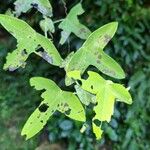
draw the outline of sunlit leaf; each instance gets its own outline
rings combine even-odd
[[[10,53],[9,52],[6,59],[7,59],[5,66],[4,64],[4,69],[8,69],[11,71],[13,71],[20,67],[24,67],[26,63],[25,61],[26,61],[28,57],[31,53],[35,53],[42,57],[43,58],[48,62],[51,64],[58,66],[61,64],[62,60],[62,59],[57,50],[51,41],[43,36],[34,31],[28,24],[21,20],[17,19],[17,18],[5,15],[0,15],[0,24],[2,24],[6,30],[12,34],[17,40],[17,49]],[[40,51],[37,49],[42,48],[44,49],[44,51]]]
[[[30,82],[31,86],[34,86],[36,90],[46,90],[42,93],[41,98],[42,96],[43,100],[40,105],[32,114],[29,118],[24,126],[22,131],[22,135],[26,135],[26,139],[28,139],[30,138],[39,132],[44,126],[51,115],[57,110],[69,117],[76,120],[85,122],[85,114],[84,109],[79,100],[73,93],[69,92],[63,91],[52,81],[48,79],[40,77],[33,77],[35,78],[31,78]]]
[[[94,124],[96,123],[92,123],[93,132],[95,135],[97,139],[97,140],[101,139],[101,135],[102,137],[103,130],[100,130],[102,129]]]
[[[59,28],[63,30],[61,33],[61,37],[60,44],[64,44],[67,39],[71,33],[73,33],[77,36],[82,39],[86,39],[89,35],[91,33],[89,29],[85,26],[79,22],[78,17],[78,15],[80,15],[84,13],[84,11],[80,3],[78,4],[72,8],[66,18],[60,23]]]
[[[126,102],[124,103],[130,104],[132,103],[132,99],[130,94],[127,89],[120,84],[114,83],[112,81],[106,80],[103,78],[97,73],[89,71],[88,73],[89,77],[85,80],[80,78],[80,71],[72,71],[68,73],[68,77],[69,77],[73,78],[77,80],[81,80],[82,84],[81,88],[82,87],[85,90],[91,93],[96,95],[96,98],[97,104],[94,108],[94,110],[96,114],[94,118],[95,119],[97,119],[101,121],[105,121],[109,122],[113,114],[114,108],[115,98],[119,99],[119,101]]]

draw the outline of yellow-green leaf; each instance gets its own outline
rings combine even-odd
[[[52,81],[48,79],[40,77],[33,77],[35,78],[31,78],[30,82],[31,86],[34,86],[36,90],[45,90],[45,92],[43,92],[41,96],[43,99],[43,100],[40,105],[31,115],[27,121],[24,126],[21,134],[24,135],[26,135],[26,139],[28,139],[32,137],[40,131],[44,126],[51,115],[57,110],[69,117],[76,120],[84,122],[85,120],[85,114],[84,109],[78,98],[72,93],[71,92],[63,91]]]

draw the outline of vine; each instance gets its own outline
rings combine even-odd
[[[105,25],[92,32],[84,25],[79,22],[78,15],[85,13],[80,3],[74,6],[67,15],[66,18],[53,22],[51,18],[52,16],[52,7],[48,0],[26,0],[28,1],[17,0],[15,3],[15,13],[18,18],[22,12],[25,13],[34,7],[41,13],[43,14],[43,20],[40,21],[40,26],[45,34],[44,36],[38,33],[25,22],[15,17],[2,14],[0,14],[0,24],[17,39],[17,48],[12,53],[8,53],[4,67],[5,70],[13,71],[21,67],[25,67],[27,58],[28,58],[32,52],[41,57],[50,64],[63,68],[66,72],[66,86],[70,85],[74,83],[76,93],[61,90],[52,80],[41,77],[34,77],[30,79],[30,84],[37,90],[45,90],[41,96],[43,100],[36,110],[31,115],[24,126],[21,134],[26,135],[26,139],[29,139],[39,132],[44,126],[49,118],[57,111],[59,111],[72,119],[80,121],[84,123],[86,122],[85,110],[83,105],[95,104],[93,110],[95,115],[91,121],[92,127],[97,139],[100,139],[103,132],[101,123],[105,121],[110,122],[114,109],[115,100],[129,104],[132,104],[132,98],[127,88],[120,84],[105,79],[99,74],[95,72],[86,70],[90,65],[94,66],[103,73],[114,78],[121,79],[125,78],[125,73],[119,64],[112,58],[105,53],[103,49],[113,37],[118,27],[118,22],[112,22]],[[50,39],[48,39],[47,34],[55,33],[55,28],[54,24],[60,22],[59,27],[61,30],[61,38],[59,42],[62,46],[66,41],[71,33],[73,33],[78,37],[86,40],[82,46],[74,53],[70,53],[66,59],[62,59],[56,48]],[[88,76],[87,79],[80,77],[87,72]],[[85,124],[81,130],[82,133],[86,130],[87,126]],[[100,121],[100,126],[95,122]],[[42,47],[44,51],[40,51]],[[65,5],[65,11],[66,9],[66,3]],[[79,83],[80,80],[81,86]]]

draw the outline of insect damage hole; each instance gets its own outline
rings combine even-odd
[[[36,3],[32,3],[31,5],[32,7],[37,9],[38,8],[38,4]]]
[[[100,121],[97,119],[96,119],[93,121],[96,126],[100,126],[101,125],[101,121]]]
[[[40,107],[39,105],[39,111],[42,112],[46,112],[49,107],[48,105],[44,103],[44,105],[43,103]]]
[[[66,116],[67,115],[70,115],[71,111],[70,107],[67,111],[65,111]]]
[[[79,85],[82,86],[82,81],[78,80],[76,80]]]

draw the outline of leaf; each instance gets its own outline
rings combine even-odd
[[[101,121],[105,121],[110,122],[111,118],[111,116],[112,116],[114,112],[114,108],[115,98],[113,94],[112,95],[111,91],[109,91],[107,87],[103,87],[102,89],[99,89],[99,91],[97,95],[96,96],[97,101],[98,103],[94,108],[94,110],[96,114],[94,118],[95,119],[97,119]]]
[[[25,22],[14,17],[9,16],[0,14],[0,22],[8,32],[10,32],[17,40],[17,48],[12,53],[8,53],[7,58],[6,65],[5,63],[4,68],[5,70],[10,69],[8,70],[13,71],[20,67],[24,67],[26,63],[25,62],[30,54],[33,53],[35,53],[42,57],[48,62],[53,65],[59,66],[62,62],[62,59],[57,50],[51,41],[43,36],[37,33]],[[41,51],[36,52],[41,46],[44,50],[43,52]]]
[[[89,35],[91,33],[89,29],[85,26],[79,22],[78,17],[78,15],[80,15],[84,13],[84,11],[80,3],[78,4],[72,8],[66,18],[60,23],[59,28],[63,30],[61,33],[61,37],[60,44],[64,44],[67,39],[71,33],[73,33],[77,36],[82,39],[86,39]]]
[[[22,135],[26,135],[27,137],[25,138],[29,139],[30,138],[39,132],[44,126],[51,115],[57,110],[63,113],[67,116],[73,119],[80,121],[85,121],[85,114],[84,109],[79,100],[73,93],[69,92],[63,91],[52,81],[48,79],[40,77],[32,77],[30,81],[31,86],[34,86],[36,90],[46,90],[42,93],[41,98],[42,96],[43,100],[40,105],[32,114],[29,118],[24,126],[22,131]]]
[[[50,0],[16,0],[14,4],[15,6],[15,11],[17,16],[19,16],[22,14],[20,13],[25,13],[32,8],[35,8],[44,15],[51,17],[52,15],[52,7],[49,1]]]
[[[111,90],[115,96],[116,98],[117,96],[117,101],[126,102],[124,103],[131,104],[132,102],[131,95],[129,94],[128,89],[127,89],[123,86],[119,84],[112,84],[110,88],[111,88]]]
[[[114,35],[117,29],[118,23],[116,22],[112,22],[103,26],[92,33],[85,42],[82,46],[74,55],[70,61],[66,68],[66,71],[67,73],[74,70],[80,70],[80,71],[82,75],[87,68],[87,67],[91,65],[95,66],[95,67],[105,74],[115,78],[121,79],[125,77],[125,76],[124,72],[120,66],[115,60],[110,57],[105,53],[104,53],[103,49]],[[66,82],[68,82],[67,79]]]
[[[97,140],[101,139],[101,138],[103,131],[104,130],[100,130],[102,129],[94,124],[96,123],[92,123],[93,131],[93,132],[95,135],[97,139]]]
[[[95,119],[97,119],[101,121],[105,121],[109,122],[113,114],[114,108],[115,98],[118,98],[119,100],[128,104],[130,104],[132,103],[132,99],[130,94],[127,89],[120,84],[114,83],[112,81],[106,80],[103,78],[98,74],[94,72],[88,71],[88,73],[89,77],[86,80],[82,79],[81,78],[80,73],[80,71],[73,71],[68,73],[68,77],[73,78],[77,80],[81,80],[82,85],[81,88],[91,93],[96,95],[96,100],[98,104],[94,107],[94,110],[96,114],[94,118]]]
[[[40,26],[43,32],[47,32],[54,33],[55,32],[55,28],[53,22],[50,18],[44,17],[44,19],[40,21]]]

